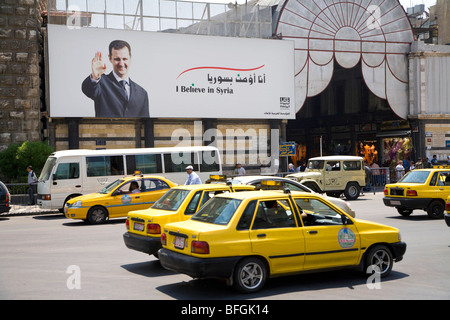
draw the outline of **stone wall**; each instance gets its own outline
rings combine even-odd
[[[41,31],[42,23],[41,11],[45,9],[46,0],[0,0],[0,151],[6,149],[9,144],[27,141],[41,141],[40,125],[41,111],[41,75],[43,71],[42,57],[43,53],[43,44]]]

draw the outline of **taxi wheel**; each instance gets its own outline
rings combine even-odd
[[[385,277],[390,274],[394,263],[392,254],[390,250],[386,246],[382,245],[378,245],[373,247],[367,252],[366,257],[366,266],[365,264],[367,274],[372,274],[372,271],[375,271],[380,274],[381,277]]]
[[[88,221],[92,224],[100,224],[104,223],[107,219],[108,218],[108,214],[107,210],[103,207],[99,206],[95,206],[90,209],[88,213]]]
[[[443,203],[435,200],[436,201],[431,202],[427,210],[427,213],[430,218],[442,218],[444,215],[444,211],[445,207]]]
[[[254,257],[250,257],[242,260],[237,264],[233,277],[234,277],[233,285],[235,288],[237,290],[244,293],[252,293],[257,291],[261,289],[264,285],[266,281],[267,277],[267,271],[266,267],[264,263],[261,259]]]

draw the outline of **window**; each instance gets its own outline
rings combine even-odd
[[[232,199],[220,197],[215,197],[206,203],[191,219],[197,221],[222,225],[227,225],[233,216],[242,201],[237,199]]]
[[[201,154],[201,159],[202,161],[200,169],[201,172],[212,172],[219,171],[220,167],[219,162],[218,155],[216,151],[203,151]]]
[[[145,192],[161,190],[166,189],[170,189],[169,185],[165,182],[161,180],[157,179],[144,179],[143,182],[142,191]]]
[[[440,172],[439,175],[439,177],[437,185],[440,186],[450,186],[450,172]]]
[[[57,168],[55,175],[57,180],[74,179],[78,179],[79,177],[79,163],[60,163]]]
[[[269,201],[260,201],[258,205],[254,223],[252,229],[282,228],[291,227],[296,227],[295,219],[294,219],[288,200],[271,200]]]
[[[127,170],[128,174],[132,174],[136,171],[139,171],[143,174],[162,173],[162,169],[161,154],[148,154],[146,155],[130,155],[126,156]]]
[[[185,215],[191,215],[195,213],[200,199],[202,194],[202,191],[198,191],[192,198],[185,211]]]
[[[164,154],[164,162],[165,172],[184,172],[187,165],[193,165],[194,171],[198,171],[198,162],[196,157],[197,153],[195,152],[180,152],[178,153],[172,153]]]
[[[343,161],[343,166],[344,170],[349,171],[357,170],[361,170],[362,167],[361,162],[362,161]]]
[[[307,214],[307,218],[303,221],[305,226],[320,225],[342,225],[343,223],[342,216],[332,208],[323,202],[319,200],[315,199],[303,198],[295,199],[295,202],[300,210]]]
[[[87,172],[87,176],[90,177],[105,176],[124,175],[124,169],[123,156],[99,156],[97,157],[86,157]]]
[[[326,167],[326,171],[340,171],[340,162],[338,161],[328,161]]]
[[[253,200],[248,204],[241,217],[236,229],[239,230],[248,230],[250,227],[253,217],[253,215],[255,211],[257,201]]]

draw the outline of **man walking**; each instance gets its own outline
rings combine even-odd
[[[27,179],[28,185],[29,205],[35,205],[35,196],[34,198],[35,190],[35,183],[37,182],[37,178],[33,170],[31,165],[29,165],[28,167],[27,165],[28,177],[28,181]]]

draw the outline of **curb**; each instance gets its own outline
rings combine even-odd
[[[0,217],[17,216],[35,215],[48,214],[59,214],[63,215],[56,209],[57,210],[42,209],[37,205],[11,205],[11,208],[9,212],[0,213]]]

